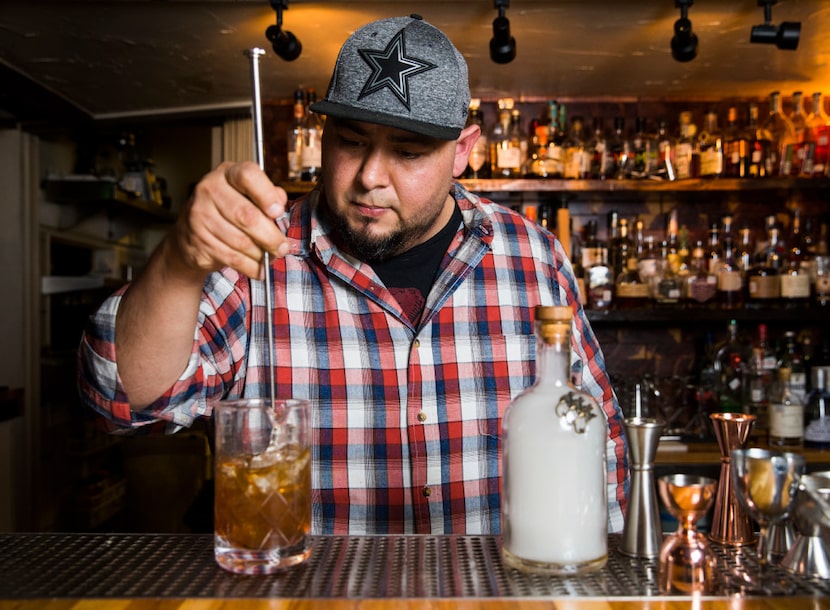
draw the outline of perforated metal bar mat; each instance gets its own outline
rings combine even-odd
[[[312,557],[304,564],[273,576],[237,576],[220,569],[213,559],[213,537],[204,535],[128,534],[0,534],[0,598],[117,597],[193,597],[384,598],[601,597],[660,596],[657,586],[658,560],[631,559],[618,553],[619,536],[610,536],[608,564],[600,571],[578,577],[554,577],[525,574],[502,566],[498,536],[421,536],[315,537]],[[711,545],[719,559],[719,574],[734,570],[740,564],[752,564],[752,548],[744,551]],[[795,577],[777,567],[775,573],[794,580],[797,595],[830,596],[830,582]]]

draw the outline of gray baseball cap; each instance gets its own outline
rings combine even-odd
[[[443,32],[426,22],[418,15],[379,20],[364,26],[351,35],[340,50],[326,96],[310,107],[312,111],[335,117],[385,125],[445,140],[456,140],[466,123],[470,99],[468,71],[465,59]]]

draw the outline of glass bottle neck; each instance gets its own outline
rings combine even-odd
[[[537,330],[536,379],[536,385],[549,385],[562,386],[567,384],[570,379],[570,331],[557,332],[554,337],[544,335],[544,333]]]

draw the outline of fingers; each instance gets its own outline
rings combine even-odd
[[[284,190],[274,185],[266,175],[253,163],[234,164],[225,163],[203,178],[197,186],[187,206],[181,213],[177,227],[177,241],[186,263],[193,267],[210,271],[229,266],[250,277],[261,277],[263,255],[266,250],[278,257],[287,254],[288,244],[273,220],[284,212],[287,196]]]

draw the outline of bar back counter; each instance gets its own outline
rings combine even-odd
[[[554,577],[527,574],[502,566],[498,536],[315,536],[314,549],[309,562],[273,576],[238,576],[222,570],[213,559],[213,536],[202,534],[109,534],[15,533],[0,535],[0,610],[39,608],[178,608],[201,607],[361,609],[390,607],[407,609],[462,608],[590,609],[677,608],[741,609],[830,608],[830,581],[796,576],[775,567],[776,573],[792,579],[796,591],[788,597],[758,597],[723,594],[704,597],[660,594],[657,584],[658,560],[628,558],[618,551],[620,536],[609,537],[609,561],[601,571],[577,577]],[[726,574],[754,562],[754,550],[712,545],[718,559],[718,574]]]

